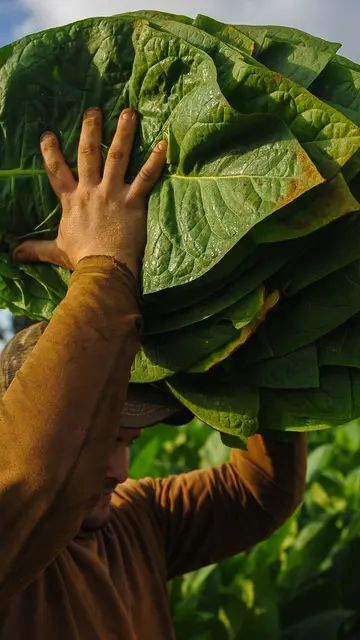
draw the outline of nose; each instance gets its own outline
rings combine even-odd
[[[128,478],[129,464],[129,452],[126,446],[122,445],[118,445],[115,449],[108,462],[106,477],[117,481],[117,483],[121,483],[125,482]]]
[[[111,469],[107,471],[106,479],[109,481],[111,480],[114,487],[118,484],[121,483],[125,482],[128,478],[128,477],[127,473],[113,473],[115,472]],[[109,489],[110,491],[110,481],[109,483],[108,481]]]

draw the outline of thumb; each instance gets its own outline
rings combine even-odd
[[[40,240],[29,240],[22,243],[12,251],[12,259],[17,262],[45,262],[50,263],[67,268],[69,268],[69,262],[66,255],[58,247],[55,240],[50,241]]]

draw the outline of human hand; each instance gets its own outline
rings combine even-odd
[[[137,114],[128,108],[122,112],[102,173],[101,143],[102,139],[102,117],[100,109],[92,108],[85,111],[78,152],[78,182],[74,177],[61,152],[59,141],[54,133],[46,132],[41,138],[41,149],[49,181],[62,206],[62,215],[56,239],[51,241],[37,240],[27,240],[13,250],[13,260],[24,262],[49,262],[73,270],[82,258],[93,255],[105,255],[113,257],[126,264],[135,277],[139,277],[146,239],[147,197],[162,173],[166,160],[167,143],[163,141],[159,143],[130,186],[124,182],[137,126]]]

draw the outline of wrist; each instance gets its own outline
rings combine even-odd
[[[111,256],[115,263],[116,263],[123,267],[124,266],[129,270],[137,282],[138,283],[140,282],[141,270],[141,263],[135,261],[128,258],[122,254],[117,253]]]
[[[98,257],[102,256],[110,258],[121,266],[125,266],[131,273],[135,280],[139,283],[141,271],[141,263],[135,260],[128,257],[125,253],[106,251],[96,250],[91,251],[87,251],[81,254],[75,258],[74,263],[74,267],[75,269],[79,262],[85,258],[90,257]]]
[[[139,265],[130,265],[132,264],[128,262],[130,261],[126,261],[121,257],[111,256],[112,259],[115,264],[121,268],[127,270],[132,276],[135,280],[138,287],[140,286],[140,282],[141,268]]]
[[[87,255],[78,260],[72,275],[72,280],[79,272],[96,272],[98,268],[103,269],[107,272],[121,272],[122,274],[126,274],[127,278],[132,289],[136,295],[139,306],[142,304],[142,298],[140,285],[138,280],[130,268],[123,260],[119,260],[112,255],[104,254],[93,254]]]

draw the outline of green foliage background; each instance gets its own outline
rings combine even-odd
[[[174,580],[169,585],[172,614],[178,640],[312,640],[358,640],[360,636],[360,422],[356,421],[337,429],[309,434],[309,452],[306,495],[302,507],[269,539],[251,549],[217,565],[212,565]],[[196,419],[181,428],[161,424],[144,431],[139,441],[132,447],[131,477],[138,478],[149,475],[157,477],[221,463],[228,459],[229,449],[222,445],[219,433],[211,431]]]

